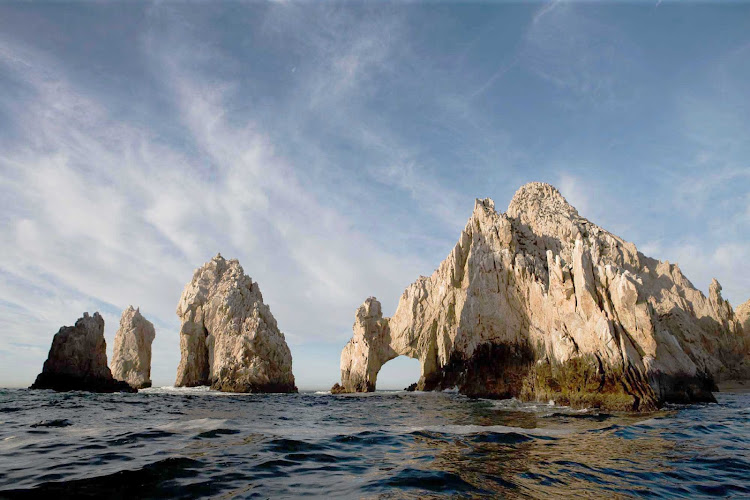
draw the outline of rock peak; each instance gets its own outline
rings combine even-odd
[[[487,209],[494,211],[495,209],[495,205],[494,201],[490,198],[475,198],[475,204],[474,208],[475,212],[478,208]]]
[[[520,187],[514,195],[509,205],[507,212],[509,216],[517,218],[524,212],[528,216],[539,215],[543,216],[550,213],[558,213],[565,216],[577,216],[578,212],[562,195],[555,187],[550,184],[541,182],[530,182]]]

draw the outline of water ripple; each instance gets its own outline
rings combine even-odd
[[[105,395],[0,389],[2,422],[0,429],[0,498],[189,498],[204,497],[273,498],[320,497],[523,497],[542,498],[570,496],[687,498],[725,496],[750,497],[750,394],[718,394],[719,405],[674,406],[650,415],[607,413],[509,401],[486,401],[445,393],[381,393],[339,396],[327,394],[269,395],[218,394],[206,389],[155,388],[137,394]]]

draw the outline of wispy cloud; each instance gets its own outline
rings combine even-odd
[[[526,32],[523,46],[519,54],[520,64],[539,77],[557,87],[571,93],[563,102],[584,100],[602,106],[621,107],[632,99],[634,89],[622,84],[622,76],[632,71],[636,63],[634,56],[638,49],[622,36],[616,26],[606,24],[587,15],[585,9],[574,3],[553,2],[539,8]]]
[[[39,369],[52,333],[62,324],[71,324],[83,310],[106,307],[107,335],[111,340],[120,310],[130,303],[143,306],[143,311],[169,330],[158,332],[154,361],[155,376],[170,381],[178,356],[174,306],[193,269],[221,250],[227,257],[239,257],[247,272],[258,281],[282,328],[293,343],[346,338],[355,305],[369,295],[382,290],[386,303],[393,307],[403,285],[401,277],[416,274],[414,257],[393,257],[378,243],[356,229],[356,221],[320,203],[302,186],[289,162],[277,153],[272,141],[252,119],[230,124],[227,102],[234,90],[231,82],[217,81],[191,70],[195,66],[190,54],[177,52],[173,46],[150,47],[163,85],[171,94],[195,156],[190,156],[109,115],[105,108],[71,85],[64,70],[46,61],[44,55],[3,42],[4,65],[33,92],[16,127],[35,141],[5,151],[0,158],[3,175],[1,194],[14,201],[10,231],[2,233],[2,271],[17,278],[0,291],[0,299],[14,305],[0,313],[18,327],[12,340],[38,346],[36,362],[24,368],[28,379]],[[30,305],[29,294],[33,287],[44,289],[47,299]],[[52,282],[34,280],[41,272],[54,278]],[[38,318],[32,323],[12,319],[20,316]],[[6,55],[26,53],[27,61]],[[60,293],[78,298],[60,301]]]

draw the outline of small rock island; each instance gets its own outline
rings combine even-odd
[[[177,314],[181,320],[180,339],[181,360],[179,364],[175,386],[187,387],[209,385],[214,389],[227,392],[280,393],[298,392],[292,370],[292,357],[284,336],[269,308],[264,302],[258,283],[245,274],[237,259],[226,260],[219,254],[195,272],[191,282],[185,287],[177,308]]]
[[[120,392],[137,392],[128,383],[115,380],[107,364],[106,345],[104,334],[104,319],[96,311],[92,317],[87,312],[75,322],[75,326],[63,326],[54,336],[48,357],[43,366],[43,371],[37,377],[30,389],[51,389],[59,391]]]
[[[125,382],[137,389],[152,387],[151,375],[152,344],[156,334],[153,324],[142,316],[139,309],[134,309],[131,304],[122,314],[119,328],[115,336],[111,370],[114,378]]]
[[[736,314],[721,294],[721,285],[713,280],[708,298],[691,284],[677,265],[647,257],[629,243],[588,221],[550,184],[532,183],[520,187],[505,213],[496,213],[492,199],[476,200],[474,210],[453,250],[430,277],[421,277],[404,291],[393,317],[383,318],[380,302],[370,296],[356,312],[353,336],[341,353],[341,383],[334,386],[331,393],[374,391],[381,365],[402,354],[419,360],[422,368],[417,390],[453,389],[470,396],[544,401],[573,406],[642,411],[654,410],[666,402],[714,401],[712,391],[719,380],[750,377],[750,305],[744,304]]]

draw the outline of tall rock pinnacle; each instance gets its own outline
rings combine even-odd
[[[129,306],[122,314],[120,325],[115,337],[111,367],[113,378],[121,380],[136,388],[142,388],[151,387],[151,373],[152,343],[155,337],[155,330],[153,324],[147,320],[141,315],[140,310]]]
[[[181,357],[175,386],[191,386],[208,385],[217,390],[232,392],[296,392],[291,353],[268,306],[264,304],[258,284],[245,274],[237,260],[226,260],[219,254],[195,272],[191,282],[185,287],[176,311],[181,321],[180,339]]]

